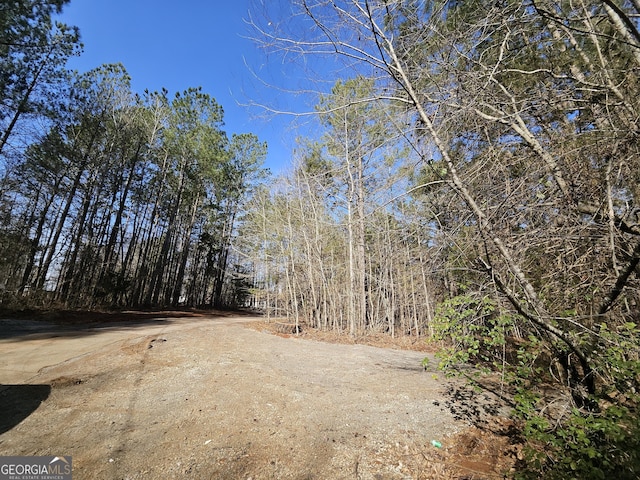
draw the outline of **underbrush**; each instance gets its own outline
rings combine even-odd
[[[586,371],[573,352],[555,338],[530,328],[521,317],[503,313],[491,299],[460,296],[444,302],[438,307],[434,326],[436,340],[445,346],[436,354],[441,369],[448,375],[465,377],[470,385],[480,389],[495,388],[498,382],[501,397],[512,406],[512,417],[522,438],[524,457],[513,477],[524,479],[603,479],[614,478],[621,480],[640,478],[640,329],[633,322],[620,322],[610,326],[604,322],[590,329],[595,335],[580,337],[580,348],[589,352],[590,370]],[[593,390],[589,391],[584,380],[588,376],[593,376]]]

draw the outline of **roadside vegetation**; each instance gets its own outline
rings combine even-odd
[[[198,87],[170,96],[168,91],[133,93],[125,67],[119,64],[98,66],[92,71],[79,73],[65,69],[66,59],[81,52],[79,31],[55,21],[55,17],[67,0],[39,1],[23,0],[2,5],[3,32],[0,41],[2,72],[0,102],[2,173],[0,181],[0,258],[3,306],[94,308],[101,307],[234,306],[244,304],[249,278],[230,251],[237,220],[250,196],[249,187],[264,176],[266,144],[250,133],[228,136],[223,129],[223,107]]]
[[[227,137],[222,128],[223,111],[214,98],[195,87],[170,98],[167,91],[133,93],[123,65],[104,65],[84,74],[66,71],[65,59],[80,52],[78,30],[51,20],[66,1],[35,2],[24,0],[2,7],[0,106],[2,174],[0,181],[0,274],[4,307],[116,308],[198,306],[244,306],[259,309],[268,317],[286,317],[292,325],[353,337],[370,335],[407,336],[439,346],[440,367],[447,373],[466,377],[474,388],[492,388],[510,406],[527,456],[516,476],[523,478],[637,478],[640,473],[640,267],[640,20],[638,0],[424,2],[420,1],[301,0],[255,4],[248,21],[258,44],[272,57],[298,58],[312,73],[306,93],[315,124],[300,135],[290,170],[265,184],[262,165],[267,146],[251,133]]]

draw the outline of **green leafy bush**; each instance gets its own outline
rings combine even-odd
[[[631,321],[611,326],[603,323],[592,330],[592,340],[583,342],[588,349],[598,387],[595,394],[588,396],[589,404],[579,409],[562,377],[554,373],[555,355],[564,354],[562,345],[532,329],[525,336],[526,324],[519,316],[501,312],[496,302],[488,298],[466,294],[449,299],[438,306],[434,320],[435,338],[445,345],[438,354],[440,368],[450,375],[462,375],[480,387],[487,375],[499,374],[514,406],[513,417],[518,423],[525,446],[526,460],[515,477],[524,479],[537,478],[563,479],[640,479],[640,421],[638,409],[640,402],[640,329]],[[562,408],[553,408],[550,392],[561,399]]]

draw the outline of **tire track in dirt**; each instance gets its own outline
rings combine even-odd
[[[463,422],[455,421],[450,413],[433,403],[441,399],[444,381],[436,372],[425,372],[420,364],[425,353],[376,348],[363,345],[342,345],[275,336],[239,326],[247,317],[238,319],[185,321],[168,328],[151,330],[137,329],[130,337],[101,346],[79,358],[48,367],[28,383],[53,386],[49,397],[27,418],[0,437],[0,455],[74,455],[74,478],[108,479],[119,478],[242,478],[263,479],[343,478],[380,479],[423,478],[407,467],[432,438],[441,439],[466,427]],[[58,348],[64,348],[64,338],[59,339]]]

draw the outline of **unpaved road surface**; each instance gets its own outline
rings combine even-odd
[[[442,439],[467,427],[442,406],[443,382],[441,375],[420,367],[425,353],[351,345],[332,344],[270,334],[243,326],[254,317],[204,317],[155,319],[134,324],[58,327],[41,323],[0,320],[0,455],[72,455],[74,479],[354,479],[437,478],[439,465],[427,463],[431,439]],[[414,467],[419,456],[422,467]]]

